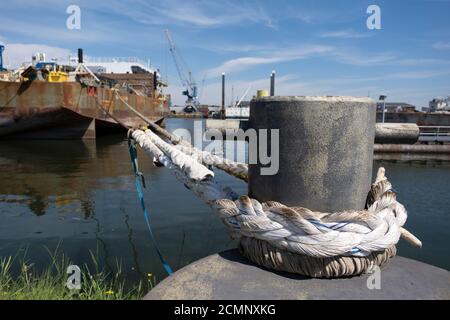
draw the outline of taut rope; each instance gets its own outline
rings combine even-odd
[[[184,153],[197,159],[201,163],[214,166],[236,177],[245,181],[248,181],[248,168],[247,164],[235,162],[227,159],[224,159],[218,156],[205,151],[201,151],[193,146],[188,142],[164,129],[151,121],[131,106],[122,98],[117,91],[116,95],[123,104],[144,121],[147,123],[150,128],[170,141],[174,145]],[[152,133],[150,130],[146,130],[146,134],[152,138]]]

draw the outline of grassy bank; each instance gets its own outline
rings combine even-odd
[[[152,288],[154,281],[149,273],[147,281],[141,281],[136,285],[131,286],[126,286],[126,277],[122,270],[118,262],[115,273],[99,270],[95,255],[91,253],[93,267],[89,268],[87,265],[79,266],[81,270],[81,290],[69,290],[66,285],[68,279],[67,268],[72,264],[68,258],[62,254],[53,253],[47,250],[50,257],[50,264],[43,270],[37,271],[32,262],[18,255],[9,257],[0,258],[0,300],[133,300],[140,299]]]

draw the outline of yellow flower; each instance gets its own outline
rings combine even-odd
[[[113,295],[114,293],[114,291],[110,290],[108,291],[106,291],[105,294],[109,295]]]

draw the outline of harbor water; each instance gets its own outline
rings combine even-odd
[[[147,278],[147,274],[153,274],[158,282],[166,276],[150,238],[138,200],[125,137],[120,135],[99,138],[95,141],[0,141],[0,258],[26,251],[26,258],[38,267],[44,267],[51,261],[47,250],[65,253],[76,265],[92,264],[91,253],[95,255],[101,266],[113,271],[119,261],[132,282]],[[205,256],[235,247],[236,243],[230,239],[221,222],[210,209],[174,178],[168,170],[154,167],[149,157],[139,152],[140,169],[145,175],[147,187],[144,191],[147,205],[151,215],[153,231],[159,247],[173,268],[178,269]],[[399,245],[399,254],[450,270],[450,256],[448,246],[450,242],[450,160],[375,160],[374,173],[379,166],[385,166],[388,176],[398,194],[399,201],[405,205],[409,214],[407,228],[423,241],[423,249],[413,248],[402,240]],[[224,185],[232,187],[238,194],[247,194],[246,184],[218,171],[216,178]],[[167,119],[167,128],[171,130],[182,128],[192,129],[194,120],[182,119]]]

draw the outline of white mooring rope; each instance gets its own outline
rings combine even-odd
[[[123,104],[151,127],[155,131],[167,139],[184,153],[197,159],[198,162],[214,166],[236,177],[245,181],[248,181],[248,164],[236,162],[219,157],[206,151],[202,151],[194,147],[188,142],[159,126],[139,112],[124,100],[116,90],[116,96]],[[146,132],[153,140],[152,134],[154,133],[147,129]]]
[[[133,131],[133,137],[141,146],[144,150],[149,152],[156,157],[158,161],[165,165],[167,160],[169,160],[178,168],[188,176],[191,179],[195,181],[200,181],[210,177],[214,177],[214,173],[198,162],[192,157],[187,155],[164,141],[155,134],[149,130],[145,133],[140,130]]]

